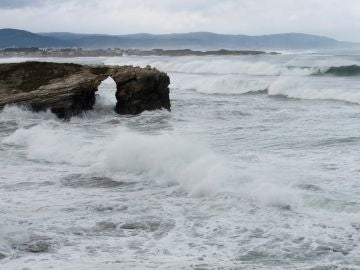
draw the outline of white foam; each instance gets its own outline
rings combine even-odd
[[[33,113],[11,106],[0,112],[0,123],[4,128],[0,134],[0,194],[0,252],[7,256],[0,264],[7,269],[29,268],[42,269],[131,269],[158,268],[165,269],[201,267],[228,268],[243,266],[271,268],[274,262],[279,262],[279,269],[285,269],[290,260],[295,268],[328,267],[356,267],[358,263],[359,197],[357,175],[358,156],[357,107],[341,103],[315,102],[279,102],[264,95],[248,96],[206,96],[182,89],[193,89],[205,93],[242,93],[256,90],[259,86],[273,87],[270,94],[281,89],[282,95],[310,88],[309,96],[320,89],[356,89],[357,79],[325,78],[282,73],[280,77],[249,75],[233,72],[229,74],[193,74],[171,73],[173,102],[173,113],[149,112],[136,116],[116,116],[109,106],[116,102],[107,80],[98,94],[103,96],[93,112],[84,117],[75,117],[69,122],[58,121],[51,113]],[[86,177],[93,182],[100,177],[126,183],[111,187],[65,185],[63,180],[86,181]],[[171,58],[133,58],[140,63],[179,61],[180,69],[188,62],[207,59]],[[44,238],[50,246],[49,252],[29,253],[29,242]],[[230,67],[219,67],[215,73],[233,69],[232,61],[253,61],[228,57],[224,63]],[[141,228],[120,228],[125,224],[146,224]],[[203,63],[194,63],[194,69],[207,70]],[[268,64],[277,68],[286,64],[279,62]],[[102,229],[96,224],[115,224]],[[153,229],[148,221],[156,221]],[[285,65],[296,65],[296,60]],[[224,106],[217,106],[219,100]]]
[[[191,57],[169,58],[165,57],[134,58],[124,57],[122,58],[115,58],[106,60],[105,63],[110,65],[117,64],[134,65],[144,67],[150,65],[166,72],[175,72],[191,74],[234,74],[253,75],[258,76],[262,75],[273,76],[278,76],[283,74],[287,75],[291,74],[296,75],[309,75],[319,70],[319,67],[288,67],[286,63],[266,61],[251,58],[229,57]]]
[[[98,150],[87,146],[86,138],[82,137],[81,134],[72,134],[63,129],[65,127],[60,127],[55,123],[48,121],[30,128],[19,128],[12,134],[2,140],[2,143],[13,145],[22,146],[26,148],[26,154],[29,159],[34,159],[43,160],[49,162],[69,163],[81,165],[86,165],[94,161],[94,156]]]
[[[241,94],[266,90],[270,83],[267,78],[260,80],[239,75],[216,75],[208,76],[196,75],[174,74],[172,84],[172,88],[183,89],[189,89],[194,90],[201,93],[210,94]]]
[[[268,95],[281,95],[290,98],[294,98],[314,100],[336,100],[343,101],[360,104],[360,88],[355,84],[349,85],[348,88],[345,84],[337,86],[335,80],[329,79],[333,81],[330,85],[322,80],[323,84],[314,84],[310,82],[307,78],[280,77],[273,83],[272,83],[268,89]]]
[[[116,129],[112,131],[113,135],[111,139],[107,138],[100,138],[96,141],[91,142],[81,134],[54,126],[51,122],[44,122],[34,127],[17,129],[14,133],[3,139],[2,143],[25,147],[27,158],[59,163],[69,163],[80,166],[95,166],[97,170],[103,170],[120,171],[132,173],[145,173],[155,181],[167,184],[178,184],[191,194],[197,195],[219,191],[224,181],[228,180],[230,170],[222,158],[199,144],[177,136],[168,134],[152,136],[139,134],[123,129]]]
[[[132,173],[145,173],[156,181],[171,184],[177,183],[185,190],[194,195],[199,195],[208,194],[212,192],[223,191],[224,184],[232,177],[231,173],[231,169],[226,163],[221,156],[217,155],[197,142],[188,140],[181,137],[167,134],[154,136],[125,132],[121,129],[115,141],[106,146],[104,164],[108,169],[116,171],[124,171]]]
[[[209,94],[242,94],[267,90],[268,95],[279,95],[291,98],[315,100],[337,100],[360,104],[360,88],[354,78],[343,78],[309,77],[300,75],[296,76],[290,75],[283,75],[275,77],[262,76],[264,77],[245,76],[239,74],[217,75],[207,75],[173,74],[172,79],[172,87],[176,89],[189,89],[194,90],[200,93]]]
[[[102,81],[98,88],[98,90],[96,100],[96,107],[102,107],[111,105],[112,106],[116,103],[116,99],[115,95],[116,91],[116,84],[114,80],[110,77],[109,76],[106,80]]]
[[[76,129],[66,128],[53,121],[45,121],[31,128],[21,128],[2,140],[2,143],[24,147],[27,158],[54,163],[68,163],[74,166],[87,167],[89,173],[100,172],[115,174],[119,172],[134,175],[142,174],[146,178],[163,185],[177,185],[193,196],[200,196],[209,195],[220,192],[233,192],[247,196],[267,205],[283,205],[290,204],[294,206],[297,202],[293,201],[295,191],[281,181],[287,177],[281,176],[283,169],[278,172],[271,170],[270,174],[267,162],[253,165],[243,171],[223,156],[213,151],[197,139],[170,134],[147,135],[121,128],[112,129],[102,136],[95,140],[89,140],[86,135]]]
[[[51,119],[55,120],[58,118],[54,114],[50,112],[50,110],[44,112],[42,111],[35,113],[30,113],[32,112],[28,109],[24,107],[20,107],[15,105],[6,105],[4,109],[1,111],[0,116],[0,121],[8,121],[12,120],[20,123],[21,124],[28,124],[32,122],[32,121],[45,120],[51,120]]]

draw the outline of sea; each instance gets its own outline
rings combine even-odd
[[[340,269],[360,269],[360,52],[328,52],[284,52],[280,55],[175,57],[155,56],[140,57],[136,56],[80,58],[1,58],[1,63],[35,60],[88,64],[151,66],[168,73],[170,80],[171,112],[163,110],[145,112],[136,116],[115,114],[115,82],[109,78],[100,85],[94,109],[67,121],[58,119],[50,112],[35,113],[16,106],[7,106],[0,113],[0,270],[89,270],[148,269],[237,269],[311,269],[315,270]]]

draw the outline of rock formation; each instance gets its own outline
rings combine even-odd
[[[115,82],[117,86],[116,96],[117,102],[115,111],[120,114],[138,114],[146,110],[165,109],[170,110],[169,89],[170,80],[167,74],[150,67],[142,68],[130,66],[89,66],[74,64],[70,64],[43,62],[25,62],[21,63],[0,64],[0,109],[7,104],[18,104],[27,106],[36,111],[49,109],[60,117],[68,117],[92,109],[95,103],[96,93],[101,82],[110,76]]]

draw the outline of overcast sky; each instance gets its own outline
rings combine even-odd
[[[0,28],[17,28],[37,32],[53,32],[58,31],[92,33],[120,34],[145,32],[154,33],[164,33],[206,31],[224,33],[253,35],[290,32],[299,32],[317,34],[333,37],[341,40],[360,41],[360,0],[0,0]]]

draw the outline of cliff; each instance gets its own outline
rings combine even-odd
[[[117,86],[116,95],[117,103],[114,111],[120,114],[138,114],[146,110],[165,109],[170,110],[169,89],[170,80],[167,74],[150,67],[142,68],[130,66],[90,66],[74,64],[68,64],[45,62],[25,62],[21,63],[0,64],[0,109],[7,104],[17,104],[24,105],[36,111],[50,109],[60,117],[69,117],[80,113],[84,111],[92,109],[95,103],[96,93],[101,82],[110,76],[115,82]]]

